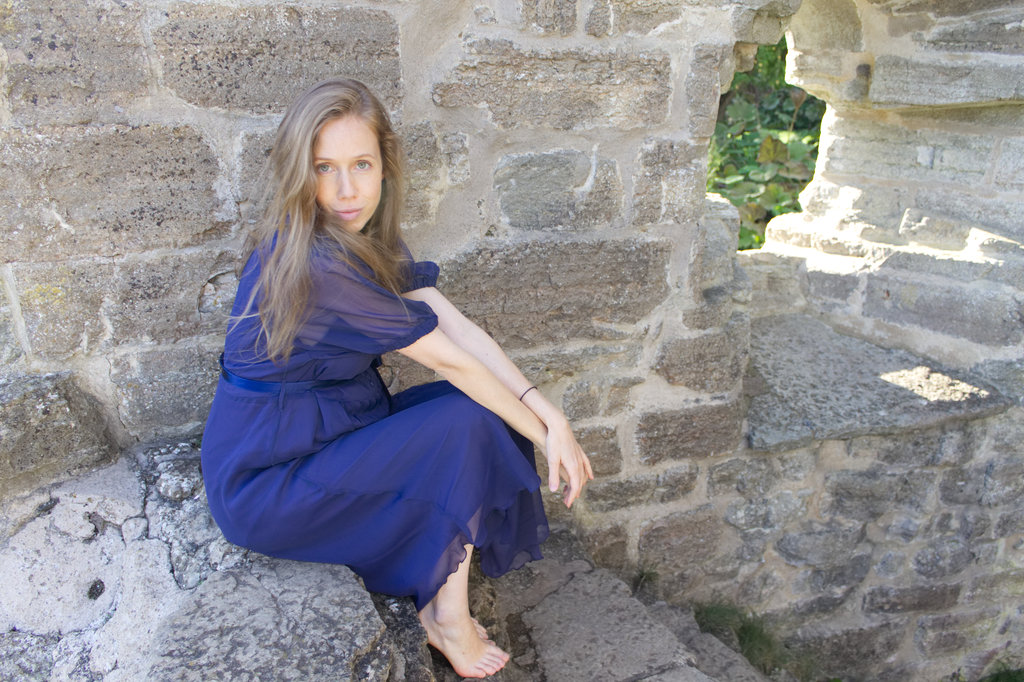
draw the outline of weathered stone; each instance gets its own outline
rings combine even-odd
[[[242,220],[248,222],[256,220],[259,214],[259,209],[264,199],[264,194],[269,188],[267,181],[269,170],[268,161],[276,134],[275,130],[264,130],[244,131],[240,136],[239,145],[241,149],[237,158],[233,180],[236,191],[235,199],[240,211]]]
[[[827,496],[825,507],[830,514],[836,514],[863,521],[872,521],[889,512],[895,507],[920,511],[924,509],[934,486],[936,474],[928,471],[915,471],[904,473],[889,473],[876,469],[862,471],[838,471],[827,473],[825,477],[825,488]]]
[[[707,151],[705,146],[685,140],[647,139],[639,152],[633,182],[633,225],[657,223],[685,223],[697,218],[704,206],[706,162]]]
[[[724,393],[732,390],[743,375],[746,368],[749,343],[749,317],[736,313],[722,331],[705,333],[699,337],[674,339],[662,345],[652,367],[670,383],[682,385],[695,390],[711,393]]]
[[[679,20],[683,15],[684,7],[678,3],[667,0],[605,0],[595,4],[588,19],[588,32],[592,35],[648,34],[664,24]],[[603,32],[596,29],[602,25],[608,25]],[[590,31],[591,24],[595,27],[595,32]],[[598,19],[606,15],[607,19]]]
[[[0,132],[0,171],[7,181],[0,186],[0,246],[8,259],[26,261],[56,261],[90,255],[116,255],[131,251],[198,244],[223,234],[236,215],[222,208],[214,187],[219,175],[219,163],[208,145],[192,128],[152,125],[133,128],[111,126],[50,129],[40,133],[9,129]],[[115,187],[116,201],[110,200]]]
[[[901,325],[922,327],[955,337],[995,346],[1010,346],[1021,343],[1024,338],[1020,317],[1024,312],[1024,300],[1017,294],[992,286],[969,287],[944,285],[929,281],[882,275],[868,277],[864,305],[864,315],[870,318],[877,318]]]
[[[577,440],[590,460],[595,476],[608,476],[618,473],[622,467],[622,455],[618,444],[616,428],[609,426],[592,426],[577,429],[576,434]]]
[[[834,627],[822,626],[802,629],[785,640],[785,646],[798,654],[811,655],[818,664],[816,674],[825,677],[840,677],[844,679],[882,679],[874,668],[896,652],[902,642],[905,630],[905,623],[899,620],[859,627],[838,630]]]
[[[660,672],[673,673],[665,678],[687,682],[710,682],[706,676],[690,666],[686,650],[667,628],[654,620],[640,602],[632,598],[625,584],[601,569],[575,574],[566,586],[552,593],[534,608],[523,614],[523,621],[531,628],[545,679],[660,679],[654,676]],[[591,599],[594,594],[603,594],[601,599]],[[630,656],[621,655],[620,651],[630,651]]]
[[[136,434],[152,435],[197,430],[206,419],[219,372],[216,358],[221,350],[221,341],[211,341],[207,343],[192,343],[176,346],[150,348],[132,355],[115,357],[112,362],[111,379],[118,391],[119,413],[123,422],[129,430]]]
[[[628,531],[622,525],[613,525],[608,527],[596,528],[586,528],[583,532],[583,542],[589,554],[598,565],[618,571],[620,574],[626,570],[628,562],[628,547],[631,543]]]
[[[734,293],[731,287],[712,287],[696,293],[696,306],[682,310],[681,318],[683,323],[687,328],[697,330],[706,330],[723,326],[727,323],[734,311]]]
[[[965,603],[977,605],[996,603],[1005,603],[1018,597],[1024,589],[1024,569],[1014,569],[976,576],[971,582],[965,596]]]
[[[519,0],[520,10],[523,22],[528,27],[542,33],[557,33],[564,36],[571,35],[575,31],[577,6],[576,0]]]
[[[925,359],[901,350],[889,350],[836,333],[823,323],[799,314],[756,319],[751,326],[751,363],[768,384],[770,392],[753,397],[748,415],[751,446],[758,449],[786,449],[817,439],[858,436],[875,432],[886,433],[898,428],[921,428],[972,415],[978,417],[1005,408],[1006,400],[971,378],[932,367]]]
[[[0,650],[5,654],[0,660],[0,676],[9,680],[50,680],[55,650],[59,640],[58,635],[42,636],[13,630],[0,633]]]
[[[603,159],[574,150],[558,150],[543,153],[506,156],[499,163],[494,175],[494,186],[503,215],[511,227],[529,230],[579,230],[607,224],[616,219],[621,212],[622,188],[616,164],[613,160]]]
[[[109,433],[96,400],[77,386],[70,372],[42,375],[30,375],[13,373],[0,377],[0,491],[6,493],[13,488],[23,488],[39,482],[46,477],[96,464],[113,456],[117,446]]]
[[[320,80],[343,73],[366,83],[389,108],[397,108],[402,94],[401,68],[398,51],[399,33],[395,19],[387,12],[360,8],[304,7],[298,5],[231,7],[182,4],[172,6],[166,22],[153,31],[153,41],[162,64],[164,83],[191,104],[264,113],[282,111],[301,90]]]
[[[917,192],[916,201],[918,206],[947,216],[951,219],[978,226],[1017,243],[1024,243],[1024,228],[1019,219],[1019,202],[999,197],[990,197],[973,193],[953,192],[927,188],[923,188]]]
[[[868,436],[849,440],[849,455],[855,459],[870,457],[889,465],[910,468],[944,465],[962,465],[972,457],[978,446],[972,438],[957,429],[946,431],[939,429],[927,429],[919,431],[881,436]]]
[[[863,120],[850,117],[835,117],[828,131],[830,142],[827,154],[823,155],[819,172],[841,175],[862,175],[873,179],[882,178],[894,180],[972,185],[981,182],[989,168],[994,140],[990,135],[972,135],[935,130],[911,130],[904,126]]]
[[[780,529],[806,512],[806,498],[790,491],[782,491],[772,497],[749,500],[736,500],[730,503],[723,519],[740,530],[752,530],[756,529],[771,530]]]
[[[865,536],[864,524],[835,520],[825,523],[807,521],[803,523],[801,532],[788,532],[775,543],[775,548],[786,561],[794,565],[809,565],[819,567],[835,567],[849,562]]]
[[[563,407],[569,419],[579,419],[603,415],[614,415],[628,408],[630,398],[629,389],[642,381],[636,377],[585,379],[570,386],[563,396]]]
[[[962,586],[958,584],[940,584],[936,585],[922,585],[906,587],[881,586],[873,587],[864,594],[863,609],[868,612],[897,613],[920,611],[941,611],[951,608],[957,604]]]
[[[714,133],[717,120],[722,85],[719,71],[722,67],[724,56],[722,47],[717,45],[698,44],[694,46],[684,88],[687,96],[688,130],[694,138],[710,138]]]
[[[370,599],[349,569],[341,566],[269,560],[249,571],[236,570],[213,573],[172,616],[161,624],[153,654],[154,662],[146,678],[156,681],[189,680],[246,676],[252,679],[355,680],[387,680],[392,654],[384,629]],[[350,637],[337,637],[337,618],[349,621]]]
[[[628,478],[613,480],[598,480],[588,485],[585,497],[586,509],[596,512],[603,512],[655,503],[660,504],[681,498],[695,488],[699,469],[696,465],[686,465],[655,474],[638,474]]]
[[[14,314],[6,295],[1,295],[0,300],[0,366],[7,367],[12,367],[18,360],[24,356],[24,351],[17,336]],[[4,278],[7,268],[0,265],[0,278]]]
[[[671,64],[668,56],[660,53],[593,52],[582,50],[548,51],[525,50],[506,40],[472,39],[466,43],[466,57],[444,80],[434,84],[433,101],[442,107],[485,106],[496,125],[503,128],[528,127],[551,127],[557,129],[588,129],[602,127],[633,129],[663,123],[667,117],[671,90]]]
[[[918,626],[914,636],[915,645],[924,656],[940,656],[945,654],[967,652],[974,648],[998,627],[1001,621],[1001,610],[997,608],[982,611],[954,614],[946,614],[930,616],[922,616],[918,621]]]
[[[641,462],[655,464],[666,459],[702,458],[733,452],[739,445],[742,416],[737,402],[698,405],[684,409],[649,413],[641,415],[636,430],[637,451]]]
[[[433,126],[428,122],[423,122],[404,127],[400,132],[403,148],[407,158],[406,179],[407,190],[405,205],[403,209],[403,220],[413,224],[429,222],[435,219],[438,205],[447,185],[447,175],[444,171],[443,158],[440,146],[440,140]]]
[[[935,248],[956,251],[963,249],[971,226],[962,222],[925,214],[921,209],[907,208],[899,225],[899,234],[911,244],[919,244]]]
[[[730,459],[713,465],[708,471],[708,481],[709,493],[713,495],[727,494],[731,492],[738,492],[748,499],[762,498],[771,490],[778,478],[778,473],[771,459],[746,455],[742,457]]]
[[[626,371],[635,369],[640,357],[641,347],[639,343],[629,341],[628,343],[554,347],[539,351],[511,351],[510,356],[523,373],[537,383],[553,382],[591,372],[596,368],[608,373]],[[621,398],[622,390],[629,390],[626,385],[613,390]],[[608,395],[608,410],[611,411],[614,406]]]
[[[639,541],[639,561],[641,566],[657,572],[659,584],[664,591],[680,593],[695,582],[709,569],[713,559],[728,549],[730,543],[723,532],[727,529],[711,505],[704,505],[691,510],[645,521],[641,525]]]
[[[1013,535],[1020,534],[1024,534],[1024,509],[1017,509],[1000,515],[995,526],[995,536],[998,538],[1004,538]]]
[[[84,537],[79,533],[70,533],[58,527],[45,514],[32,521],[6,543],[0,554],[0,569],[5,577],[0,587],[0,623],[2,631],[18,630],[40,635],[57,635],[65,632],[83,629],[104,616],[112,607],[119,591],[123,545],[120,532],[116,528],[94,529],[92,535]]]
[[[958,537],[938,537],[929,541],[928,546],[914,554],[913,563],[914,570],[919,574],[927,578],[934,579],[943,578],[957,574],[964,570],[975,558],[975,554],[971,550],[967,542]]]
[[[992,506],[1011,504],[1024,497],[1024,481],[1020,478],[1024,473],[1024,458],[1014,457],[995,461],[990,464],[980,465],[968,468],[951,469],[944,474],[939,486],[942,501],[947,503]]]
[[[563,343],[566,338],[606,339],[619,337],[620,333],[605,328],[606,324],[632,323],[638,321],[663,300],[668,293],[666,274],[669,246],[665,242],[637,241],[623,242],[485,242],[444,265],[440,287],[462,312],[482,326],[505,347],[521,347],[549,343]]]
[[[116,268],[106,263],[79,262],[72,261],[58,264],[17,265],[12,268],[16,279],[18,295],[30,345],[34,353],[47,358],[65,358],[77,352],[93,354],[109,334],[102,316],[105,298],[113,287]]]
[[[869,95],[873,102],[888,106],[937,106],[1009,101],[1024,99],[1024,72],[1016,65],[993,59],[975,58],[966,63],[890,55],[880,55],[875,57]]]
[[[17,8],[8,5],[0,23],[0,41],[7,53],[5,73],[9,89],[8,96],[16,121],[37,124],[55,123],[78,124],[91,122],[97,116],[105,118],[117,115],[131,98],[146,94],[148,70],[141,24],[142,10],[139,3],[134,1],[112,4],[95,0],[59,6],[37,0],[18,2]]]
[[[837,566],[820,569],[814,569],[807,574],[806,585],[812,592],[832,592],[844,598],[850,592],[852,588],[860,584],[867,576],[871,568],[871,554],[861,554],[853,557],[847,563]]]

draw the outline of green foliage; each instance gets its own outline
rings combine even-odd
[[[825,103],[784,82],[786,46],[784,40],[773,46],[760,46],[755,67],[750,73],[736,73],[730,90],[721,98],[718,124],[710,146],[708,191],[719,193],[739,209],[741,224],[739,249],[758,248],[764,241],[764,227],[772,217],[784,213],[799,211],[798,194],[812,177],[817,154],[820,122],[825,110]]]
[[[751,614],[738,607],[721,603],[707,603],[694,606],[694,617],[702,631],[711,633],[720,640],[738,647],[739,652],[756,668],[767,675],[786,666],[789,655],[765,625],[762,619]]]

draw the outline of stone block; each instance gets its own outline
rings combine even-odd
[[[1020,457],[1009,457],[998,459],[988,464],[951,469],[944,474],[939,486],[941,500],[948,504],[980,505],[987,507],[1014,504],[1024,496],[1024,481],[1019,477],[1024,476],[1024,460]]]
[[[981,183],[989,169],[995,141],[992,136],[948,132],[933,129],[911,130],[904,126],[838,116],[829,130],[830,142],[827,153],[823,156],[819,171],[826,174],[863,176],[874,180],[885,179],[906,181],[956,184],[971,187]]]
[[[1024,243],[1024,226],[1019,219],[1020,205],[1019,201],[983,196],[973,193],[923,189],[917,192],[915,204],[923,209],[949,216],[950,219],[977,226],[1018,244]]]
[[[997,59],[989,59],[982,56],[972,56],[954,61],[934,58],[926,59],[893,55],[879,55],[875,59],[869,94],[870,101],[885,106],[939,106],[1011,101],[1024,99],[1024,73],[1019,64],[1013,64]]]
[[[200,430],[207,416],[219,374],[217,358],[222,348],[220,339],[207,342],[193,342],[176,346],[154,347],[128,355],[114,357],[111,363],[111,380],[116,388],[121,420],[133,435],[150,437],[159,434],[178,434]]]
[[[685,90],[687,98],[688,130],[694,138],[710,138],[714,133],[717,120],[719,103],[722,87],[720,71],[726,58],[722,46],[707,44],[698,44],[694,46],[689,69],[685,83]]]
[[[976,605],[982,605],[998,603],[1007,603],[1019,599],[1019,595],[1024,592],[1024,569],[1012,569],[1003,571],[979,575],[974,577],[965,593],[964,603]]]
[[[942,611],[954,607],[958,602],[962,587],[959,583],[900,587],[884,585],[871,588],[864,594],[863,610],[870,613],[901,613],[919,611]]]
[[[233,210],[224,210],[214,188],[219,178],[219,162],[208,144],[191,128],[153,125],[132,128],[113,126],[48,129],[40,133],[8,128],[0,134],[0,171],[8,181],[0,187],[0,247],[10,261],[55,261],[92,255],[108,256],[159,248],[181,248],[223,236],[236,217]]]
[[[574,378],[597,369],[606,372],[626,371],[635,369],[640,358],[641,344],[634,342],[585,345],[581,347],[565,346],[554,346],[540,351],[511,351],[510,356],[527,377],[536,383],[545,383]],[[616,394],[621,394],[622,390],[617,390]],[[614,406],[609,402],[609,409]]]
[[[919,209],[913,208],[907,208],[904,213],[899,226],[899,235],[909,243],[922,245],[944,250],[959,251],[963,249],[971,228],[969,224],[937,216],[928,215]]]
[[[711,466],[708,472],[708,488],[711,495],[727,495],[736,491],[748,499],[759,499],[768,494],[778,480],[779,474],[773,462],[767,458],[746,454],[742,457],[729,459]]]
[[[751,500],[749,499],[735,500],[729,503],[724,517],[725,521],[742,531],[755,530],[778,530],[806,513],[807,502],[805,496],[788,491],[782,491],[771,497],[764,497]]]
[[[65,358],[76,352],[92,353],[110,335],[102,316],[105,298],[113,287],[116,267],[106,262],[69,261],[57,264],[17,265],[13,267],[17,289],[30,346],[35,353],[45,358]]]
[[[681,320],[687,328],[697,330],[706,330],[721,327],[727,323],[734,311],[734,293],[731,287],[724,286],[720,287],[711,287],[695,293],[696,305],[681,312]]]
[[[633,182],[633,225],[661,223],[686,223],[700,216],[705,207],[707,149],[705,144],[691,142],[687,140],[647,139],[639,151]]]
[[[996,608],[973,612],[924,616],[920,617],[913,637],[918,650],[926,657],[936,657],[951,654],[967,653],[976,650],[983,641],[999,627],[1001,620],[1001,610]]]
[[[433,86],[433,102],[444,107],[485,107],[499,128],[546,127],[562,130],[582,130],[596,128],[636,129],[663,123],[667,118],[672,90],[671,60],[668,55],[654,51],[644,52],[590,51],[581,49],[546,51],[521,48],[506,40],[471,39],[466,43],[464,60]]]
[[[635,35],[647,35],[664,24],[679,20],[683,16],[684,7],[678,3],[667,0],[596,0],[587,17],[586,28],[588,35],[599,36],[630,34]]]
[[[1002,140],[1000,153],[993,172],[993,181],[996,187],[1003,191],[1010,192],[1019,192],[1024,191],[1024,138],[1017,137]]]
[[[596,512],[605,512],[650,504],[663,504],[683,497],[695,488],[699,469],[696,465],[688,464],[656,474],[650,473],[633,475],[627,478],[608,480],[597,480],[587,486],[585,497],[585,505],[588,510]]]
[[[494,336],[503,347],[518,348],[550,343],[563,344],[567,338],[611,340],[621,338],[622,333],[606,325],[633,324],[646,315],[669,294],[666,274],[671,245],[664,242],[631,240],[596,242],[525,242],[515,243],[487,241],[445,263],[440,288],[468,316]]]
[[[644,521],[640,526],[639,547],[639,564],[645,568],[657,572],[659,584],[663,592],[679,594],[703,575],[712,561],[730,544],[727,537],[726,528],[710,503],[694,509]]]
[[[622,455],[618,444],[616,428],[609,426],[590,426],[576,429],[577,440],[590,459],[595,476],[608,476],[618,473],[622,467]]]
[[[817,567],[834,567],[842,565],[851,560],[858,546],[865,538],[865,526],[860,523],[842,520],[832,520],[822,523],[810,520],[803,522],[801,531],[786,533],[775,544],[775,548],[786,562],[795,565],[809,565]]]
[[[593,379],[586,379],[569,386],[563,396],[563,408],[570,420],[599,416],[604,416],[617,414],[629,408],[630,388],[640,383],[641,379],[637,377],[604,377]]]
[[[737,276],[735,268],[737,260],[737,249],[739,229],[739,216],[736,208],[717,194],[705,194],[704,213],[698,220],[690,255],[689,286],[695,291],[705,291],[713,287],[732,286]]]
[[[697,405],[683,409],[641,414],[636,430],[636,443],[640,461],[646,464],[656,464],[667,459],[699,459],[734,452],[740,444],[742,415],[737,402]]]
[[[48,680],[51,676],[57,646],[60,639],[59,635],[43,636],[16,631],[0,632],[0,649],[5,654],[0,661],[0,676],[9,680]]]
[[[674,339],[663,344],[659,350],[653,368],[670,383],[709,393],[725,393],[734,389],[746,370],[749,345],[749,317],[736,313],[722,331],[705,333],[699,337]]]
[[[752,367],[763,377],[770,390],[752,398],[748,418],[751,446],[757,449],[790,449],[817,439],[845,438],[908,429],[919,430],[950,421],[955,415],[980,417],[1006,408],[1006,399],[968,376],[936,367],[925,359],[900,350],[886,349],[839,334],[820,321],[801,315],[780,315],[754,320],[751,333]]]
[[[1019,534],[1024,534],[1024,509],[1018,509],[1000,514],[995,526],[995,536],[998,538],[1003,538]]]
[[[940,536],[929,541],[926,547],[918,551],[914,556],[912,562],[915,572],[924,577],[931,579],[940,579],[956,575],[961,572],[974,561],[975,555],[970,546],[964,539],[954,536]]]
[[[557,150],[541,153],[504,156],[494,172],[494,187],[504,219],[511,227],[527,230],[578,230],[607,225],[620,216],[623,197],[623,192],[616,162],[574,150]]]
[[[936,474],[929,471],[914,471],[903,473],[890,473],[875,468],[864,471],[833,471],[825,475],[826,498],[824,506],[828,513],[863,521],[873,521],[897,508],[919,511],[925,509],[935,485]]]
[[[441,151],[441,142],[435,129],[429,122],[421,122],[411,125],[403,126],[399,131],[406,159],[406,185],[407,189],[403,211],[403,220],[411,224],[428,223],[435,219],[438,205],[448,185],[444,164],[444,157]]]
[[[35,375],[11,373],[0,376],[0,493],[38,483],[53,475],[96,464],[113,456],[118,448],[107,429],[101,407],[96,400],[77,386],[70,371],[56,374]]]
[[[584,529],[582,540],[590,556],[597,565],[621,572],[627,571],[628,557],[628,547],[630,543],[630,537],[628,532],[622,525],[613,525],[606,527]]]
[[[1,295],[0,300],[0,367],[10,367],[25,354],[17,335],[14,315],[6,295]],[[4,268],[0,265],[0,277],[3,277]]]
[[[576,0],[519,0],[519,7],[523,23],[528,28],[543,33],[554,33],[564,36],[570,35],[575,31],[576,25],[577,4]]]
[[[27,0],[5,8],[0,26],[0,40],[7,54],[5,81],[9,90],[7,97],[16,121],[25,124],[84,124],[100,119],[120,118],[131,99],[147,94],[148,68],[142,26],[142,6],[134,1],[111,4],[100,0],[56,4],[39,0]]]
[[[912,325],[982,344],[997,346],[1019,345],[1024,338],[1024,330],[1019,321],[1024,313],[1024,299],[1001,286],[979,282],[972,286],[938,284],[918,278],[897,277],[880,274],[868,277],[864,303],[864,315],[901,325]]]
[[[336,679],[387,680],[393,650],[370,598],[348,567],[267,559],[250,571],[239,569],[213,573],[175,612],[161,623],[151,655],[153,663],[145,678],[155,682],[194,681],[221,678],[332,680]],[[346,619],[345,636],[339,636],[338,614],[352,614]]]
[[[849,454],[853,459],[874,458],[883,463],[909,469],[946,464],[962,465],[972,457],[977,444],[965,434],[955,428],[945,433],[942,429],[928,429],[919,431],[893,435],[863,437],[850,440]]]
[[[236,191],[235,199],[239,207],[243,221],[254,221],[259,218],[258,210],[264,198],[263,194],[268,188],[267,178],[269,157],[276,135],[276,129],[271,130],[245,131],[240,135],[240,144],[241,150],[237,159],[234,180]]]
[[[1019,8],[991,3],[993,11],[973,16],[969,14],[950,24],[946,24],[930,32],[922,32],[914,36],[916,42],[926,49],[939,50],[956,53],[983,53],[1013,55],[1024,55],[1024,36],[1019,28],[1021,19]],[[969,3],[974,7],[978,3]]]
[[[402,84],[397,23],[390,13],[372,9],[283,5],[235,7],[179,3],[171,6],[166,22],[153,31],[153,42],[162,66],[164,84],[189,103],[197,106],[241,110],[255,114],[282,112],[297,94],[307,87],[327,77],[344,74],[365,82],[389,109],[396,109],[401,102]]]
[[[813,570],[805,573],[806,579],[804,584],[807,589],[816,593],[830,593],[835,597],[839,597],[844,601],[853,588],[861,584],[867,576],[871,568],[871,554],[860,554],[853,557],[845,564]]]
[[[900,648],[905,634],[906,623],[900,619],[859,627],[847,628],[825,625],[803,628],[784,640],[784,645],[797,655],[806,654],[818,663],[816,674],[825,678],[838,677],[842,679],[883,680],[876,669]],[[909,679],[896,677],[891,679]]]

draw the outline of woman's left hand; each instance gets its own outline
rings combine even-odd
[[[549,470],[548,479],[549,489],[553,492],[558,490],[560,476],[566,483],[562,491],[563,501],[569,508],[579,496],[586,482],[594,478],[592,468],[588,457],[576,440],[567,421],[563,419],[548,425],[545,447],[545,452]]]

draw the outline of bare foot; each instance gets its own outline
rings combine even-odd
[[[498,672],[509,661],[509,655],[486,638],[486,631],[480,632],[483,628],[470,617],[465,615],[448,618],[438,612],[431,603],[419,612],[419,618],[427,633],[429,643],[440,651],[448,660],[457,674],[467,678],[483,678]]]
[[[493,642],[490,638],[485,628],[480,623],[476,618],[471,616],[471,620],[478,635],[481,639],[487,642]]]

